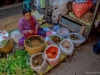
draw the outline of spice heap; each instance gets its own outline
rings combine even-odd
[[[33,63],[32,64],[34,67],[39,66],[41,66],[44,60],[43,59],[42,54],[35,56],[32,61]]]
[[[63,39],[57,36],[52,36],[50,37],[51,39],[55,44],[59,44]]]
[[[34,37],[29,38],[25,41],[27,46],[30,47],[38,47],[45,41],[43,40],[38,36],[34,36]]]
[[[78,40],[79,39],[76,35],[72,34],[70,36],[71,41],[72,40]]]
[[[50,59],[56,58],[56,57],[58,53],[58,48],[54,46],[51,46],[51,47],[47,49],[46,53],[48,58],[52,58]]]
[[[92,19],[93,13],[92,13],[89,11],[81,17],[81,20],[86,21],[84,22],[90,23]]]
[[[69,41],[65,40],[62,44],[62,47],[67,50],[70,50],[72,46],[71,45]]]

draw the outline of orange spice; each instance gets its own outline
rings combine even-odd
[[[56,57],[58,53],[58,48],[54,46],[51,46],[51,47],[47,49],[46,53],[48,58],[52,58],[50,59],[56,58]]]

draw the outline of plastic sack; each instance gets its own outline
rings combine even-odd
[[[65,37],[69,34],[69,30],[66,28],[60,28],[57,32],[57,34],[63,37]]]
[[[31,56],[30,62],[31,68],[35,71],[39,73],[44,72],[45,72],[47,68],[47,64],[46,59],[43,53],[41,52],[34,54]],[[33,64],[32,59],[38,55],[40,55],[41,53],[44,61],[41,66],[36,66],[36,67],[31,64]]]
[[[50,45],[45,49],[44,53],[47,60],[49,64],[53,67],[57,65],[60,61],[60,48],[59,50],[58,46],[54,45]],[[58,53],[56,57],[57,58],[52,59],[48,58],[46,52],[50,47],[51,47],[54,46],[58,48]]]
[[[74,50],[74,46],[72,42],[70,42],[72,41],[68,39],[64,39],[60,44],[59,46],[62,52],[62,54],[66,55],[70,55],[71,56]],[[62,45],[64,42],[64,41],[68,41],[69,42],[71,46],[70,50],[65,49]],[[67,45],[67,44],[66,43],[66,45]]]
[[[54,36],[56,36],[63,40],[63,37],[60,36],[56,34],[54,35],[49,36],[50,42],[52,44],[59,45],[61,43],[57,44],[54,42],[53,42],[51,37]]]
[[[67,7],[67,3],[71,0],[58,0],[58,10],[59,10],[61,14],[65,15],[68,11]]]
[[[81,35],[77,33],[71,33],[67,36],[69,40],[70,39],[73,43],[75,46],[81,45],[85,40],[85,38]],[[79,38],[76,40],[71,39],[71,35],[75,35],[75,37]]]
[[[19,43],[19,38],[20,40],[23,36],[20,32],[19,30],[15,30],[11,33],[11,37],[15,43]]]
[[[51,5],[53,10],[55,10],[57,8],[58,0],[49,0],[49,4]]]
[[[58,23],[58,20],[59,12],[57,8],[56,11],[55,9],[52,15],[52,19],[54,23]]]
[[[80,3],[78,4],[74,2],[73,3],[72,10],[73,8],[74,14],[77,16],[75,17],[81,18],[81,16],[88,12],[92,6],[92,2],[90,1],[82,3]]]
[[[0,32],[0,48],[2,48],[6,45],[7,45],[10,38],[8,33],[4,30],[3,30],[1,31]]]
[[[53,28],[54,31],[58,31],[56,30],[60,29],[60,25],[54,25]]]

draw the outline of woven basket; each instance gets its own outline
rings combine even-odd
[[[9,40],[7,45],[6,45],[2,48],[0,48],[0,52],[1,51],[5,53],[9,53],[13,50],[14,46],[13,42],[10,40]]]
[[[24,42],[25,49],[29,52],[28,53],[32,55],[33,54],[44,51],[45,49],[45,40],[44,43],[42,44],[38,47],[28,47],[25,42],[26,40],[32,37],[38,36],[39,37],[44,40],[45,39],[41,36],[37,35],[32,35],[34,36],[31,36],[27,38],[26,39]]]

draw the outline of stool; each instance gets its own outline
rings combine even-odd
[[[27,9],[26,8],[31,10],[31,0],[25,0],[23,3],[23,9]]]

